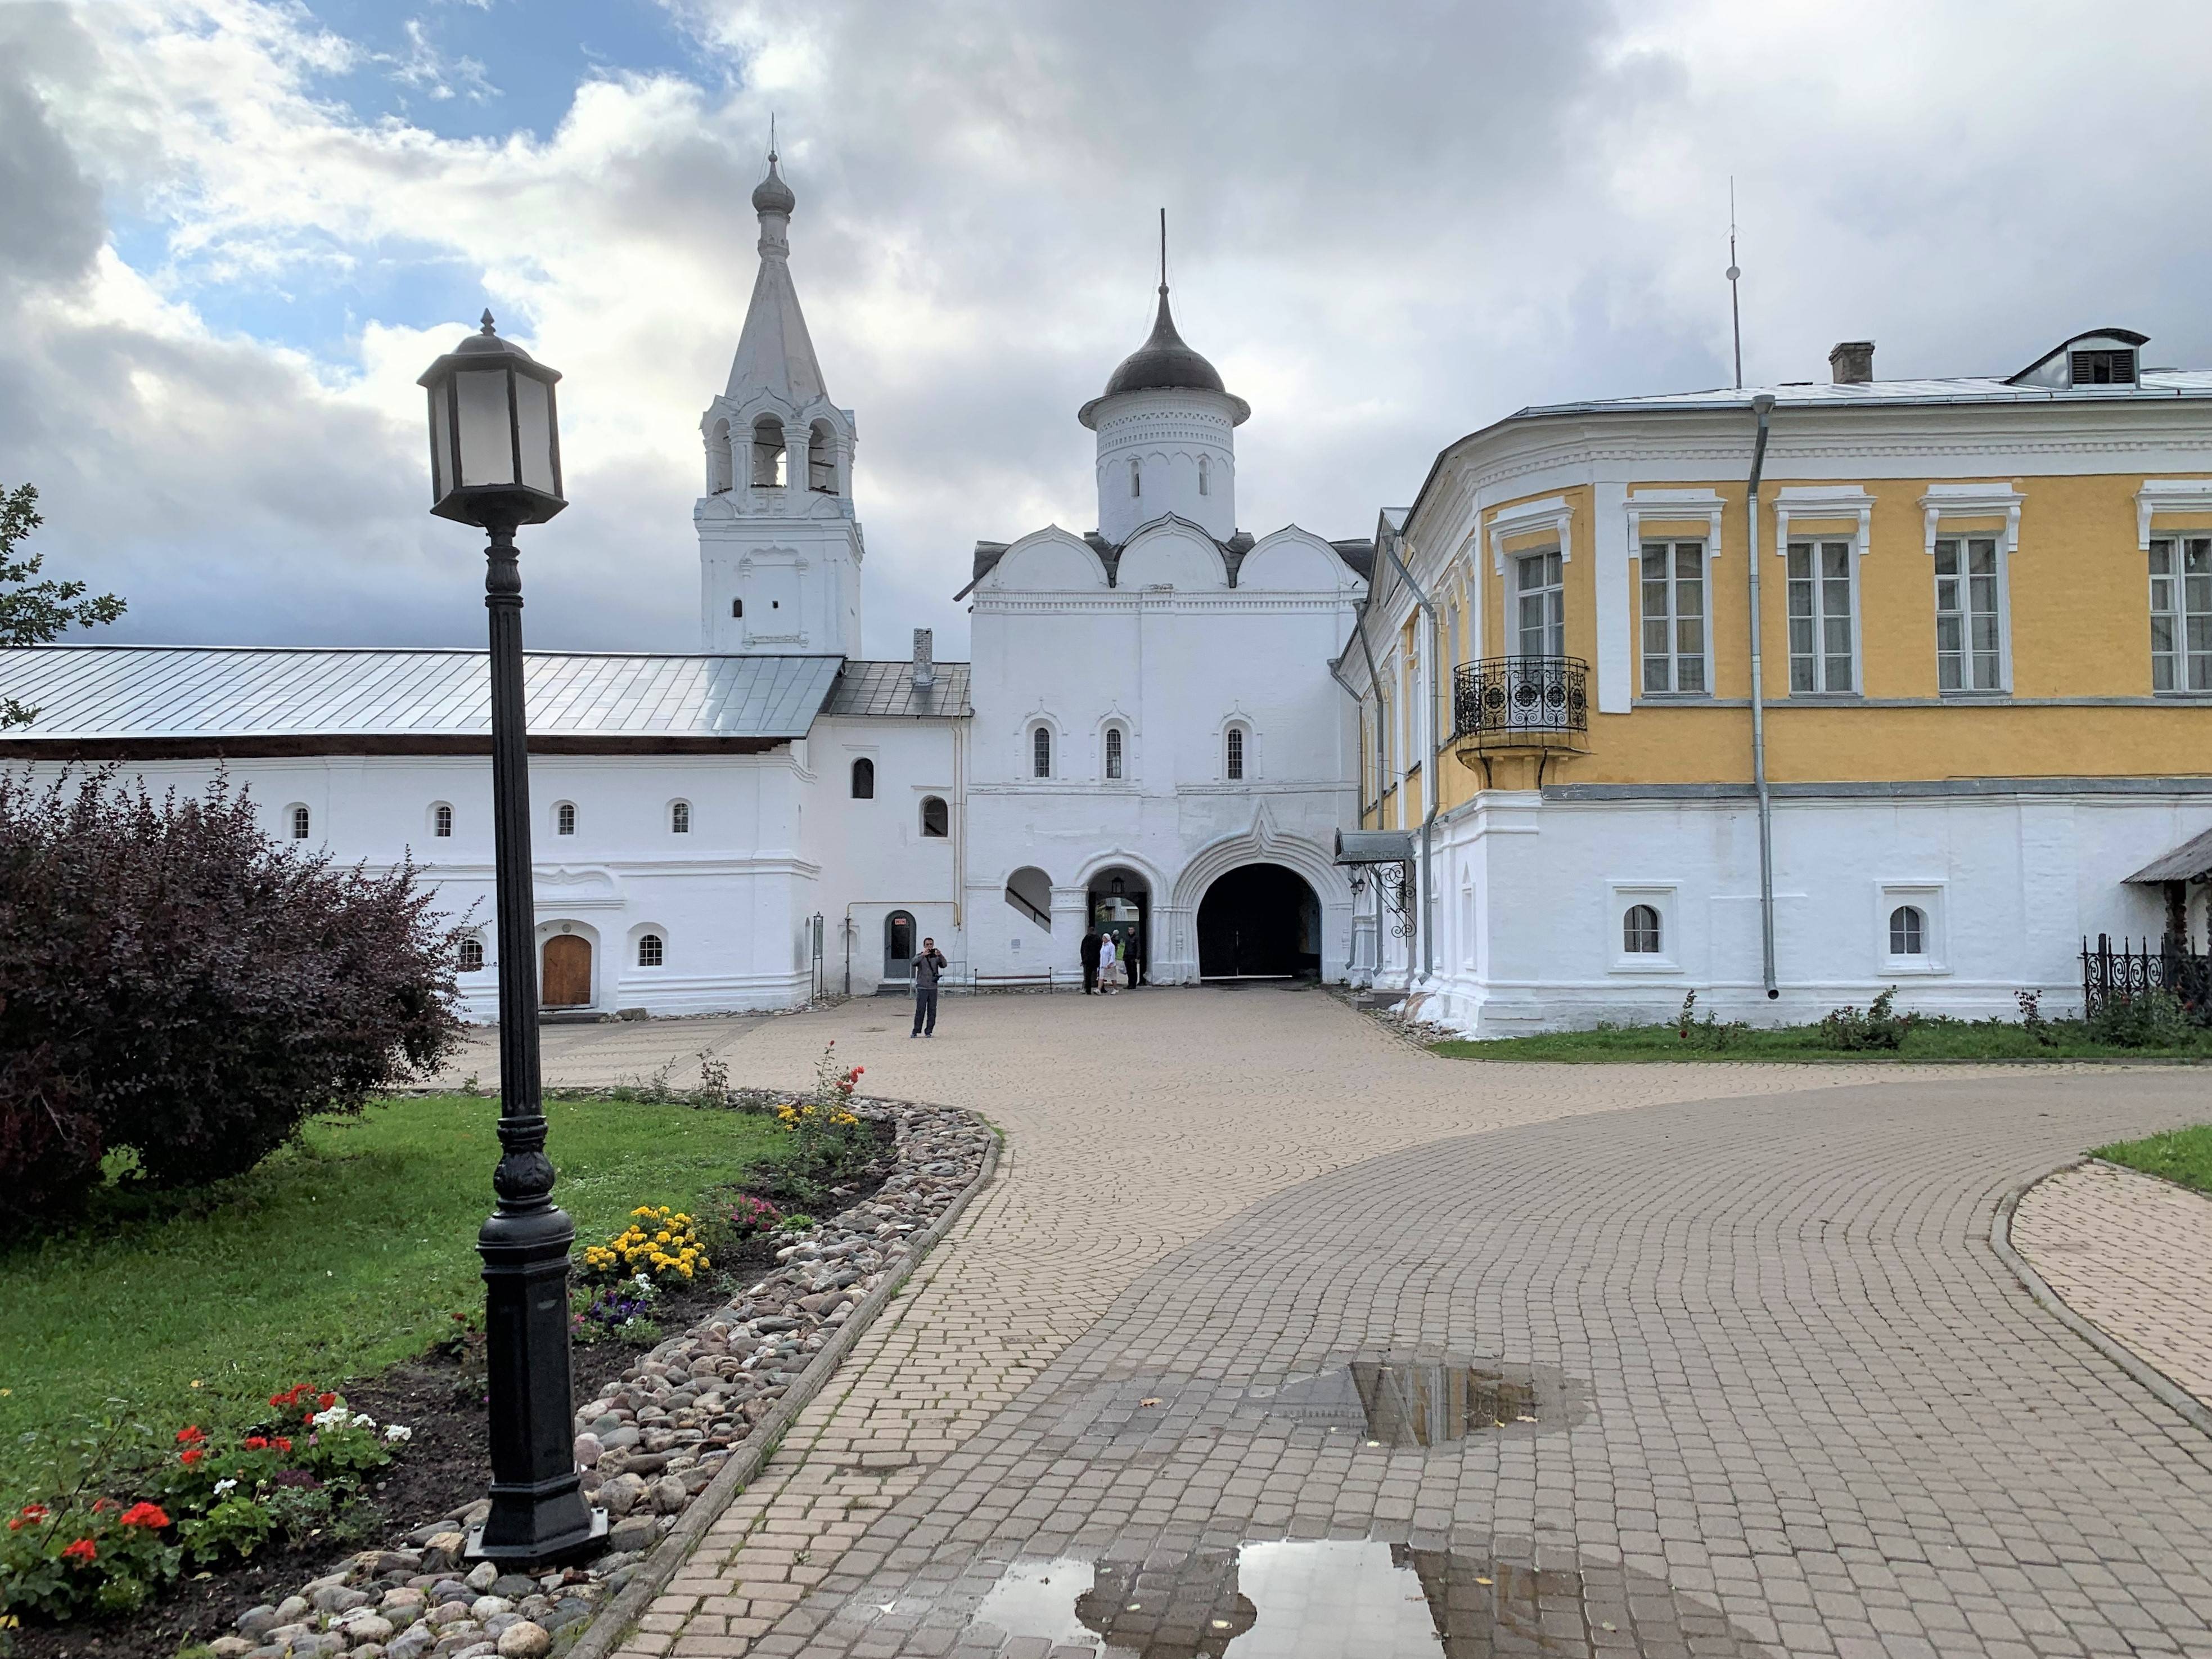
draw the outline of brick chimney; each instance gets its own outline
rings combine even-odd
[[[912,684],[916,690],[925,690],[933,685],[935,678],[932,629],[924,628],[913,629]]]
[[[1874,341],[1846,341],[1834,344],[1829,354],[1832,383],[1838,385],[1869,384],[1874,380],[1873,365]]]

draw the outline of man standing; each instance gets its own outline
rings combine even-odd
[[[1083,990],[1087,995],[1097,992],[1103,939],[1094,922],[1080,940],[1079,951],[1083,974]]]
[[[933,1037],[937,1013],[939,981],[947,959],[938,951],[932,938],[924,937],[921,951],[912,963],[915,1000],[915,1012],[911,1037]]]

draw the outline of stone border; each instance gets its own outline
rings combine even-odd
[[[955,1108],[985,1128],[985,1141],[980,1167],[938,1219],[911,1241],[909,1249],[848,1317],[785,1393],[727,1458],[709,1485],[686,1505],[672,1529],[655,1544],[615,1597],[597,1611],[581,1635],[566,1651],[565,1659],[607,1659],[673,1577],[735,1497],[757,1476],[800,1412],[817,1396],[864,1332],[870,1328],[930,1251],[948,1235],[969,1204],[995,1177],[1003,1138],[999,1128],[977,1115]]]
[[[2014,1246],[2010,1238],[2011,1221],[2022,1198],[2040,1182],[2095,1160],[2085,1156],[2069,1158],[2014,1187],[2002,1196],[1992,1219],[1990,1240],[1994,1251],[2034,1300],[2073,1332],[2201,1431],[2212,1436],[2212,1408],[2178,1385],[2129,1346],[2072,1309]]]

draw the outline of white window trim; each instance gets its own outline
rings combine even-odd
[[[2191,528],[2201,534],[2212,520],[2212,479],[2167,478],[2145,478],[2135,498],[2137,516],[2138,550],[2147,554],[2153,534],[2152,518],[2157,514],[2187,514],[2197,520]]]
[[[1611,881],[1607,884],[1609,900],[1605,923],[1608,927],[1610,971],[1620,974],[1678,975],[1682,972],[1680,954],[1680,910],[1676,902],[1680,884],[1680,881]],[[1638,903],[1650,905],[1659,914],[1661,951],[1656,953],[1631,953],[1625,950],[1624,921],[1628,909]]]
[[[1940,687],[1940,661],[1938,696],[1968,702],[2011,695],[2013,685],[2013,657],[2009,612],[2009,538],[2002,535],[1997,538],[1996,570],[1999,662],[1999,686],[1994,690],[1964,688],[1946,691]],[[1951,531],[1928,538],[1931,585],[1941,580],[1933,562],[1936,543],[1940,540],[1956,540],[1963,544],[1976,538],[1975,532]],[[1966,654],[1970,662],[1972,653],[1969,638]],[[1960,581],[1970,580],[1962,574]]]
[[[1656,523],[1692,523],[1702,519],[1709,525],[1705,540],[1708,562],[1722,556],[1723,514],[1728,503],[1713,490],[1656,489],[1631,494],[1623,504],[1626,525],[1626,550],[1632,563],[1639,560],[1642,544],[1647,538],[1642,526],[1646,519]]]
[[[2008,557],[2017,550],[2020,516],[2024,495],[2010,484],[1974,483],[1934,483],[1918,501],[1923,514],[1923,550],[1932,559],[1942,519],[2002,517],[2006,522],[2000,540],[2000,557]]]
[[[1635,697],[1678,702],[1711,701],[1717,694],[1714,689],[1713,587],[1711,546],[1708,543],[1700,578],[1703,595],[1701,653],[1705,666],[1705,689],[1693,692],[1675,689],[1656,692],[1644,688],[1643,672],[1646,654],[1641,629],[1646,619],[1643,608],[1642,550],[1646,544],[1639,542],[1631,569],[1636,591],[1635,623],[1632,660]],[[1670,606],[1675,602],[1673,552],[1686,543],[1696,544],[1698,538],[1674,537],[1658,532],[1649,543],[1668,549],[1668,586]],[[1669,651],[1669,664],[1680,664],[1680,651]],[[1668,621],[1671,629],[1678,619],[1670,611]],[[1679,672],[1669,676],[1679,679]]]
[[[1863,697],[1867,695],[1864,669],[1864,614],[1859,564],[1870,550],[1870,520],[1874,497],[1859,485],[1782,486],[1772,505],[1776,529],[1773,553],[1786,562],[1790,538],[1790,525],[1792,517],[1825,520],[1850,520],[1856,526],[1846,534],[1853,550],[1849,563],[1853,626],[1853,689],[1847,692],[1816,691],[1800,693],[1784,690],[1784,696],[1826,697]],[[1789,671],[1786,574],[1784,588],[1784,642],[1781,654],[1785,689]],[[1800,532],[1808,540],[1835,539],[1833,532]]]
[[[1553,496],[1499,509],[1488,527],[1494,574],[1502,580],[1505,574],[1506,540],[1525,536],[1548,534],[1555,538],[1563,565],[1571,562],[1571,506],[1564,496]],[[1550,548],[1528,548],[1516,551],[1549,551]]]
[[[1934,880],[1882,882],[1876,884],[1875,913],[1875,945],[1884,977],[1928,977],[1948,975],[1952,971],[1947,948],[1946,881]],[[1919,957],[1893,954],[1889,950],[1889,918],[1893,910],[1904,904],[1919,908],[1923,917],[1923,951]]]

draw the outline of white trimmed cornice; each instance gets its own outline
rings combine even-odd
[[[1827,486],[1784,486],[1778,490],[1772,507],[1776,522],[1774,552],[1786,556],[1790,518],[1829,520],[1844,519],[1856,521],[1855,552],[1863,557],[1869,548],[1872,495],[1858,484]]]
[[[2154,514],[2185,513],[2212,517],[2212,478],[2145,478],[2136,495],[2139,550],[2148,551]]]
[[[1489,523],[1489,537],[1494,571],[1503,577],[1505,541],[1512,538],[1549,532],[1556,536],[1563,563],[1571,560],[1571,506],[1564,495],[1555,495],[1501,508]]]
[[[1623,505],[1626,524],[1627,550],[1632,560],[1640,556],[1643,521],[1646,519],[1661,521],[1691,521],[1704,518],[1708,523],[1707,558],[1715,559],[1721,556],[1723,515],[1726,504],[1717,493],[1710,489],[1661,489],[1630,493]]]
[[[2006,520],[2002,538],[2004,552],[2008,556],[2017,550],[2020,514],[2024,495],[2010,483],[1933,483],[1920,499],[1924,521],[1924,551],[1932,556],[1942,518],[2001,516]]]

